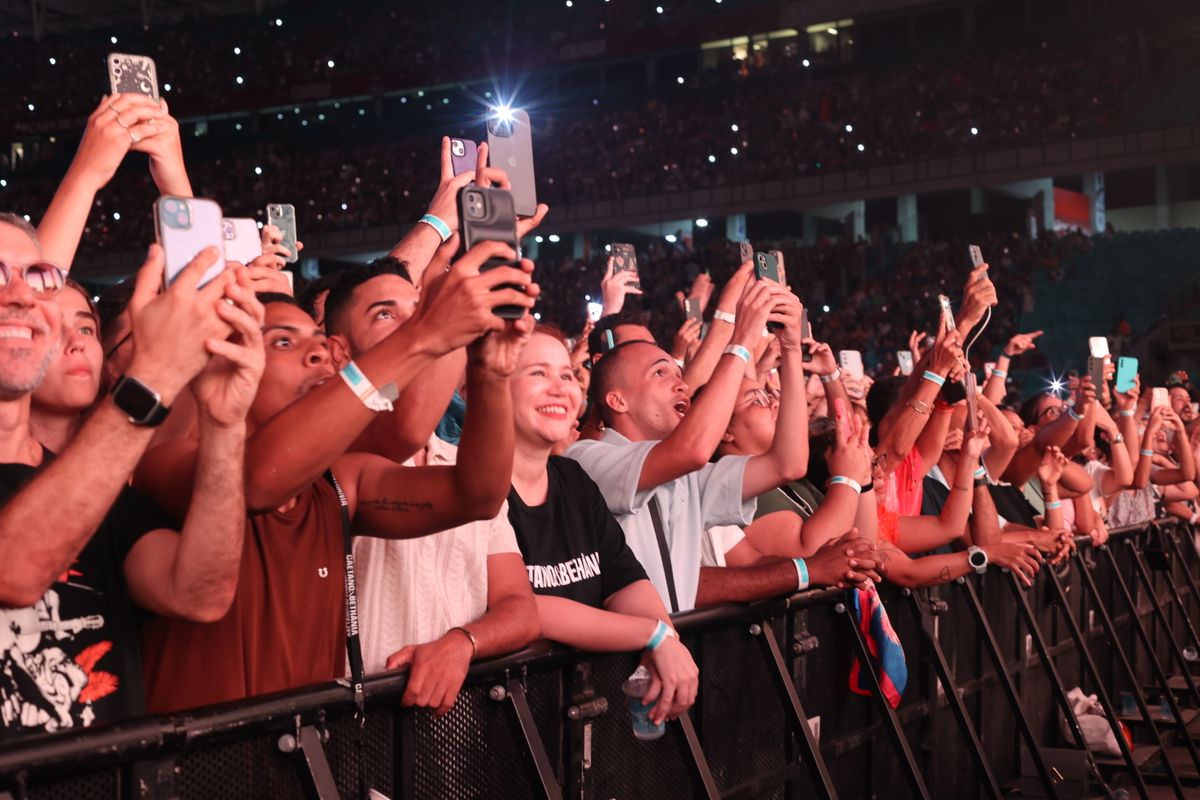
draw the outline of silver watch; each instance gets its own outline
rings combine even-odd
[[[972,546],[967,549],[968,557],[968,562],[977,574],[984,574],[987,570],[989,564],[989,560],[986,551],[977,546]]]

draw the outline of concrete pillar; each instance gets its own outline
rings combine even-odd
[[[1157,229],[1162,230],[1170,227],[1170,195],[1167,165],[1156,165],[1155,170],[1155,221]]]
[[[1088,197],[1090,222],[1093,232],[1102,233],[1106,226],[1106,208],[1104,172],[1090,172],[1083,175],[1084,194]]]
[[[970,201],[970,213],[976,215],[985,213],[987,205],[985,191],[979,187],[970,187],[969,191]]]
[[[907,243],[916,242],[919,236],[917,198],[915,193],[897,196],[897,223],[901,242]]]
[[[726,239],[735,242],[739,242],[747,239],[746,214],[732,214],[726,217]]]

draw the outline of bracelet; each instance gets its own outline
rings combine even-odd
[[[1010,359],[1011,360],[1017,357],[1017,355],[1015,354],[1011,354],[1005,351],[1002,351],[1002,356]]]
[[[1077,422],[1082,419],[1082,415],[1076,412],[1073,406],[1066,406],[1066,410],[1068,415],[1072,420]]]
[[[1044,507],[1046,511],[1054,510],[1058,509],[1062,507],[1062,501],[1054,501],[1050,502],[1046,502]]]
[[[1118,432],[1111,440],[1111,444],[1120,444],[1124,443],[1124,439],[1123,434]]]
[[[1124,417],[1131,418],[1135,415],[1135,411],[1132,409],[1126,409],[1124,410],[1118,410],[1117,414],[1120,417]]]
[[[977,480],[982,479],[986,480],[988,476],[985,466],[981,465],[974,472],[973,477]]]
[[[826,487],[829,488],[835,485],[846,485],[853,489],[859,495],[861,495],[863,488],[861,484],[853,479],[846,476],[832,476],[827,482]]]
[[[730,344],[724,349],[723,354],[730,354],[734,355],[745,362],[746,365],[750,364],[752,359],[751,352],[744,346],[736,344]]]
[[[1151,457],[1154,455],[1154,451],[1150,449],[1140,449],[1140,456]]]
[[[819,376],[819,380],[824,384],[829,384],[841,379],[842,375],[840,368],[835,368],[834,372],[833,372],[828,375]]]
[[[930,412],[929,404],[914,398],[907,401],[906,405],[911,408],[915,412],[921,415],[928,415]]]
[[[991,373],[991,377],[996,377],[1007,378],[1007,372],[1003,370],[993,368]]]
[[[477,640],[473,633],[465,627],[459,626],[451,627],[448,632],[459,631],[466,635],[470,642],[472,647],[472,654],[471,658],[472,662],[476,658],[478,649],[477,646]]]
[[[736,320],[736,315],[731,313],[718,309],[713,312],[712,319],[725,322],[731,325],[735,324]]]
[[[795,558],[793,559],[797,573],[798,580],[797,585],[797,591],[802,591],[808,588],[810,582],[808,569],[804,558]]]
[[[427,224],[437,232],[443,243],[447,241],[452,234],[448,225],[438,217],[432,214],[427,213],[420,218],[417,222]]]
[[[945,383],[945,378],[934,372],[927,370],[922,374],[922,379],[929,381],[939,387],[943,387]]]
[[[873,491],[875,487],[874,480],[870,483],[862,486],[861,493],[865,493]]]
[[[645,649],[652,652],[658,649],[666,639],[675,637],[676,633],[670,626],[661,620],[658,620],[655,628],[646,644]]]
[[[364,405],[369,409],[376,412],[393,410],[393,403],[398,397],[399,393],[394,383],[389,383],[378,390],[360,370],[352,359],[339,373],[345,383]]]

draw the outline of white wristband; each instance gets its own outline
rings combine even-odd
[[[358,367],[354,361],[349,361],[339,373],[344,382],[367,408],[377,412],[394,410],[393,401],[398,398],[398,390],[394,383],[389,383],[378,390]]]
[[[744,346],[736,344],[730,344],[724,349],[723,354],[730,354],[734,355],[745,362],[746,364],[750,364],[752,360],[751,352]]]
[[[731,325],[735,324],[736,320],[736,316],[734,314],[718,309],[713,312],[713,319],[727,323]]]
[[[818,376],[820,380],[823,384],[827,384],[835,382],[841,379],[842,375],[840,368],[835,368],[834,372],[827,375]]]
[[[827,483],[827,488],[837,485],[846,485],[853,489],[860,496],[864,488],[859,482],[846,476],[832,476]]]

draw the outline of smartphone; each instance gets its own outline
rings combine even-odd
[[[1161,406],[1165,407],[1169,407],[1170,403],[1168,389],[1161,387],[1155,387],[1152,389],[1151,404],[1151,410]]]
[[[601,318],[603,311],[603,304],[598,302],[587,302],[587,315],[589,320],[593,323],[597,322]]]
[[[613,265],[614,276],[617,272],[628,271],[637,274],[637,257],[635,248],[632,244],[624,243],[611,243],[610,249],[613,260]],[[632,288],[641,289],[640,281],[629,283]]]
[[[694,320],[703,323],[703,310],[699,302],[695,301],[691,298],[685,298],[684,303],[685,317],[689,320]]]
[[[1088,362],[1088,372],[1098,393],[1105,382],[1105,364],[1109,354],[1108,342],[1106,337],[1089,337],[1088,342],[1089,357]]]
[[[504,114],[490,113],[487,122],[489,161],[491,165],[503,169],[509,180],[516,215],[527,217],[535,215],[537,206],[531,131],[529,115],[523,110],[515,109]]]
[[[206,271],[198,285],[202,286],[225,270],[224,243],[221,208],[214,200],[199,198],[186,198],[164,195],[154,203],[154,218],[157,241],[164,250],[165,262],[165,282],[169,285],[188,264],[203,250],[214,246],[221,254],[216,263]]]
[[[142,94],[159,101],[159,91],[155,61],[147,56],[109,53],[106,60],[112,94]]]
[[[268,204],[267,209],[268,223],[274,225],[280,229],[282,236],[280,244],[288,250],[291,255],[285,259],[286,263],[297,263],[299,259],[297,247],[297,228],[295,210],[294,206],[290,204]]]
[[[756,280],[770,280],[781,284],[780,275],[779,262],[775,254],[776,250],[771,252],[758,252],[754,253],[755,273]]]
[[[248,265],[262,254],[261,236],[256,221],[249,218],[223,218],[221,222],[225,256],[227,260],[235,261],[244,265]]]
[[[1118,359],[1115,388],[1118,393],[1126,393],[1130,391],[1134,388],[1138,370],[1139,363],[1137,357],[1122,357]]]
[[[896,352],[896,357],[899,367],[901,375],[908,376],[912,375],[914,362],[912,352],[908,350],[901,350]]]
[[[775,258],[777,266],[778,278],[778,282],[786,286],[786,267],[782,251],[778,250],[769,250],[769,254]]]
[[[754,258],[754,250],[752,244],[748,241],[741,241],[739,244],[739,263],[742,264],[752,261]]]
[[[813,339],[812,329],[807,306],[803,306],[801,320],[801,335],[804,340]],[[803,343],[801,348],[802,356],[802,363],[810,363],[813,359],[811,348],[809,344]]]
[[[863,379],[865,375],[861,352],[856,350],[844,350],[839,352],[839,364],[841,369],[850,376],[857,379]]]
[[[974,432],[978,426],[977,380],[973,371],[969,370],[965,373],[962,383],[966,401],[967,415],[964,429],[968,432]]]
[[[475,170],[477,166],[477,145],[474,141],[451,137],[450,141],[452,168],[454,176]]]
[[[980,247],[977,245],[972,244],[968,246],[968,251],[972,266],[973,269],[981,266],[985,263],[983,259]]]
[[[464,248],[468,250],[481,241],[498,241],[510,245],[514,251],[519,252],[513,196],[508,190],[488,187],[466,186],[459,191],[459,208],[461,232]],[[525,309],[519,306],[500,306],[495,309],[496,316],[507,319],[521,319],[525,314]],[[511,259],[491,258],[480,268],[481,272],[501,266],[518,266],[519,262]],[[511,285],[503,285],[496,288],[517,288]]]
[[[947,332],[955,330],[956,326],[954,315],[949,298],[943,294],[938,294],[938,300],[942,324]]]

